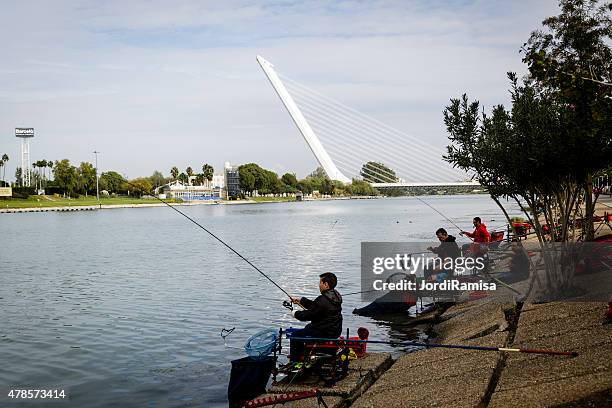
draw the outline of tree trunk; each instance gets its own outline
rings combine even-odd
[[[585,187],[585,216],[583,222],[583,234],[585,238],[585,241],[592,241],[594,238],[593,217],[594,209],[594,204],[592,199],[593,189],[593,184],[592,175],[588,174],[587,181]]]

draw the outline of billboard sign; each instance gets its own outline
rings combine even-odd
[[[12,195],[12,188],[10,187],[0,187],[0,197],[11,197]]]
[[[34,137],[34,128],[15,128],[15,136],[23,138]]]

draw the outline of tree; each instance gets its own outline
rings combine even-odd
[[[246,192],[251,193],[255,190],[261,190],[263,185],[264,170],[258,165],[254,163],[249,163],[239,166],[238,170],[239,174],[239,182],[241,190]]]
[[[71,166],[68,159],[63,159],[55,162],[54,169],[54,179],[60,188],[64,189],[64,194],[70,196],[73,194],[77,186],[78,177],[77,176],[77,169],[73,166]]]
[[[155,170],[149,178],[149,181],[153,187],[158,187],[164,184],[165,179],[163,175],[160,171]]]
[[[40,187],[42,188],[43,181],[46,181],[46,175],[47,161],[45,160],[40,160],[36,162],[37,166],[39,169]]]
[[[7,154],[3,154],[1,159],[2,161],[3,173],[2,180],[5,181],[5,168],[6,164],[9,160],[9,156]]]
[[[95,188],[96,184],[96,171],[94,167],[91,163],[87,162],[81,162],[79,167],[77,170],[77,176],[78,178],[77,185],[79,192],[83,193],[87,196],[89,191],[91,191]]]
[[[17,167],[15,172],[15,176],[16,182],[15,180],[15,185],[19,185],[19,186],[23,185],[22,169],[21,167]]]
[[[246,172],[246,170],[243,174],[239,169],[239,181],[240,189],[245,192],[249,192],[249,193],[255,190],[255,175],[250,172]]]
[[[362,167],[360,174],[363,178],[363,180],[372,183],[394,183],[398,181],[395,171],[391,169],[382,163],[370,161],[367,161]]]
[[[514,74],[510,74],[512,107],[509,111],[500,105],[493,108],[491,115],[480,113],[478,101],[470,102],[465,94],[461,99],[453,99],[444,112],[444,119],[451,143],[446,159],[456,166],[473,173],[511,222],[500,198],[508,198],[517,204],[534,227],[542,252],[546,270],[547,287],[558,292],[565,290],[571,283],[573,269],[570,263],[561,264],[559,256],[551,256],[553,243],[570,241],[580,238],[573,227],[579,217],[586,217],[586,239],[592,238],[592,175],[610,166],[612,154],[612,88],[610,78],[612,59],[610,44],[612,25],[608,13],[612,6],[597,7],[597,1],[575,0],[561,0],[561,15],[543,21],[546,31],[534,31],[522,50],[525,54],[523,61],[528,65],[529,75],[521,85]]]
[[[187,184],[188,180],[188,176],[184,173],[180,173],[178,176],[178,179],[181,183],[186,184]]]
[[[579,142],[571,129],[572,114],[567,113],[568,107],[559,104],[546,93],[541,93],[529,84],[519,85],[515,76],[510,73],[512,108],[509,112],[502,105],[494,107],[491,116],[480,112],[479,102],[469,102],[465,94],[461,99],[452,99],[444,113],[445,123],[452,143],[448,148],[447,160],[466,171],[474,173],[480,184],[484,186],[511,223],[506,210],[501,202],[502,198],[510,199],[520,207],[525,215],[533,225],[544,254],[549,254],[552,249],[546,242],[567,242],[574,231],[571,227],[580,211],[580,205],[584,176],[598,166],[588,157],[581,157],[574,145]],[[568,281],[568,271],[561,270],[552,257],[545,255],[545,262],[547,269],[547,282],[552,289],[562,290]],[[536,208],[543,208],[545,224],[552,227],[548,238],[538,215],[531,211]]]
[[[193,174],[193,170],[189,165],[186,169],[186,173],[188,177],[187,180],[190,185],[191,185],[191,177],[192,177],[194,173]]]
[[[305,194],[310,194],[312,193],[314,189],[312,183],[312,179],[308,177],[306,178],[298,181],[298,190]]]
[[[101,190],[106,190],[113,193],[117,193],[122,190],[122,186],[125,181],[124,177],[118,173],[114,171],[107,171],[109,172],[104,172],[100,175],[99,180],[99,185]]]
[[[171,170],[170,172],[173,179],[173,180],[177,180],[179,173],[179,171],[177,167],[175,165]]]
[[[349,191],[351,195],[364,196],[370,196],[377,195],[376,189],[373,189],[370,183],[361,180],[353,179],[351,183],[347,186],[347,190]]]
[[[295,175],[296,174],[289,173],[285,173],[281,178],[282,182],[286,185],[291,187],[295,189],[298,185],[298,181]]]
[[[204,164],[202,167],[202,173],[205,179],[209,181],[212,181],[214,174],[214,169],[211,165],[207,164]]]
[[[286,191],[283,183],[275,172],[261,168],[260,166],[254,163],[248,163],[238,167],[240,188],[245,192],[250,193],[256,190],[262,194],[267,194],[271,193],[278,194]]]
[[[561,14],[543,20],[544,29],[534,31],[523,47],[524,57],[523,61],[528,65],[530,78],[538,88],[546,92],[560,104],[569,108],[566,113],[571,136],[570,140],[578,154],[591,158],[596,164],[612,157],[612,49],[610,45],[612,34],[611,2],[601,5],[598,0],[560,0]],[[578,175],[578,182],[582,184],[584,189],[586,228],[586,239],[591,240],[594,234],[592,220],[595,204],[592,200],[592,184],[593,172],[601,169],[585,169],[586,174]]]
[[[36,188],[38,188],[37,183],[38,183],[38,179],[36,176],[35,180],[35,184],[34,182]],[[32,166],[35,170],[37,166],[36,162],[35,161],[33,164],[32,162]]]
[[[319,166],[309,175],[309,177],[322,179],[327,177],[327,175],[323,167]]]
[[[127,185],[127,189],[132,191],[135,196],[140,198],[142,195],[146,195],[151,194],[153,188],[150,182],[147,178],[138,178],[130,181]]]
[[[47,179],[50,180],[51,178],[51,171],[53,167],[53,161],[51,160],[47,160],[47,166],[49,170]]]

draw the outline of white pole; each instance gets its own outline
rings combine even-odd
[[[336,166],[311,127],[276,73],[273,69],[273,65],[260,56],[256,56],[257,61],[261,67],[295,123],[311,150],[329,178],[333,180],[338,180],[345,183],[349,183],[352,181],[342,173]]]
[[[94,150],[93,152],[95,155],[95,167],[96,185],[97,201],[100,202],[99,191],[99,187],[98,168],[98,153],[101,153],[99,152]]]

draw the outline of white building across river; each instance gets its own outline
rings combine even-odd
[[[168,198],[181,199],[185,201],[202,200],[219,200],[223,195],[223,176],[214,175],[212,181],[204,180],[203,185],[190,185],[184,184],[177,180],[162,186],[158,188],[158,193],[163,194]]]

